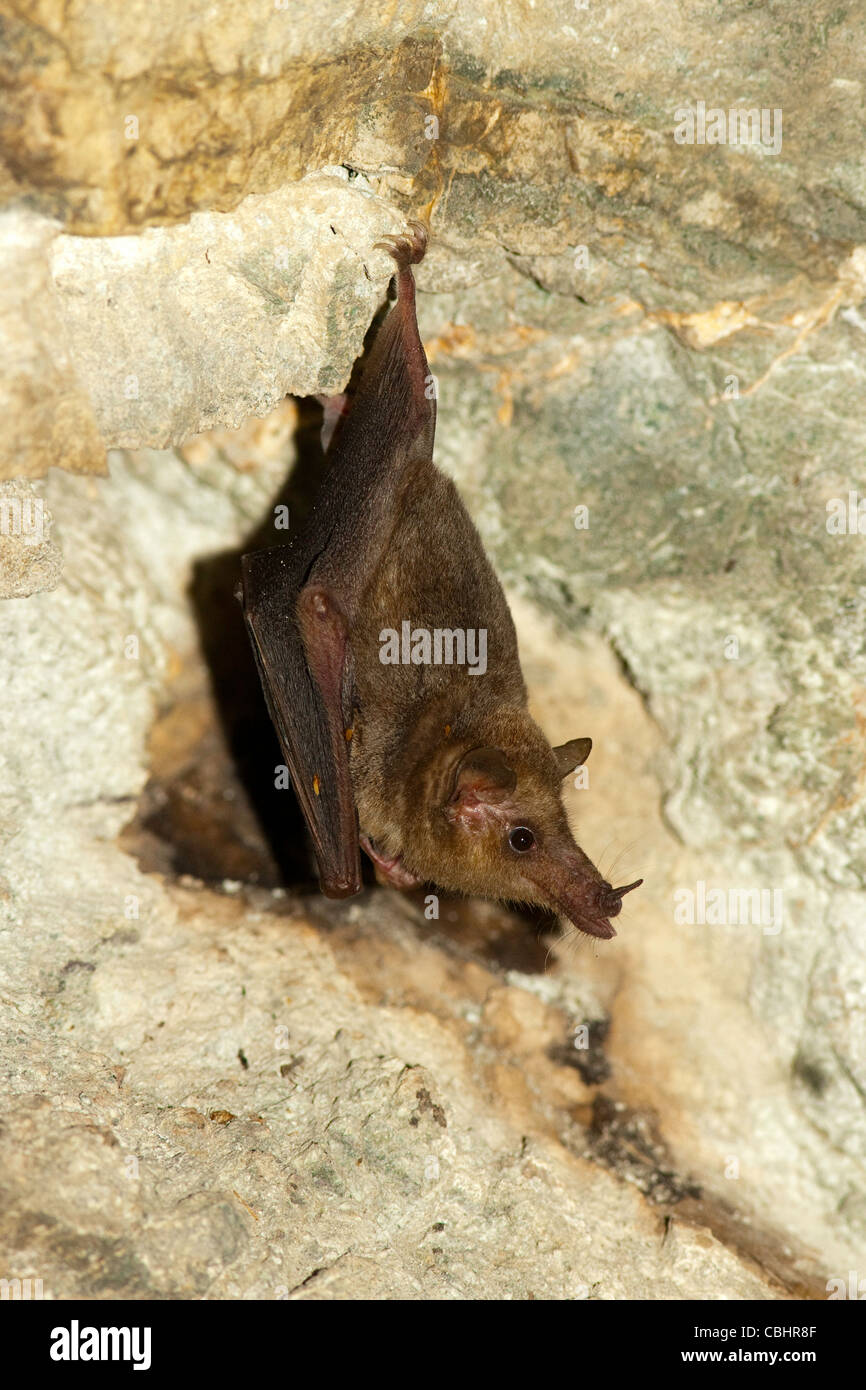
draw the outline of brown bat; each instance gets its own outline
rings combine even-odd
[[[561,780],[588,757],[592,740],[578,737],[553,749],[528,712],[514,625],[500,584],[454,484],[432,464],[436,394],[417,326],[413,272],[426,251],[427,231],[417,222],[386,245],[396,262],[397,300],[378,333],[347,417],[329,452],[330,466],[309,523],[290,543],[243,556],[244,613],[269,709],[314,843],[323,893],[340,898],[361,890],[360,845],[387,881],[403,888],[427,881],[448,890],[552,907],[590,936],[609,938],[624,895],[641,881],[615,889],[600,874],[570,833],[561,797]]]

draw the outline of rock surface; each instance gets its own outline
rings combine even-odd
[[[674,16],[625,0],[601,8],[562,0],[517,12],[495,0],[439,6],[326,2],[315,7],[264,3],[241,15],[225,0],[199,7],[168,3],[153,10],[89,3],[63,9],[39,0],[6,24],[0,178],[13,246],[28,267],[26,302],[6,311],[22,429],[0,472],[39,475],[50,465],[48,419],[57,421],[52,461],[72,469],[101,468],[96,430],[107,445],[176,442],[194,432],[264,412],[286,390],[309,392],[311,379],[344,382],[388,270],[383,258],[373,258],[371,286],[353,274],[380,230],[426,210],[436,230],[430,285],[474,284],[510,267],[570,303],[602,306],[601,317],[580,316],[592,335],[624,347],[659,323],[699,357],[679,355],[689,391],[707,397],[739,366],[728,361],[735,338],[743,389],[779,355],[808,342],[837,312],[864,299],[864,267],[851,253],[865,242],[861,111],[866,65],[859,8],[838,9],[824,22],[801,0],[782,19],[767,9],[726,13],[699,3]],[[682,112],[755,110],[758,123],[720,143],[678,143]],[[37,322],[36,342],[19,363],[20,321]],[[339,191],[318,183],[324,169],[353,182]],[[855,317],[840,350],[863,332]],[[44,404],[26,407],[27,380]],[[725,343],[711,364],[699,354]]]
[[[865,567],[860,507],[866,293],[862,9],[680,7],[468,4],[286,7],[54,5],[39,0],[6,21],[0,137],[0,478],[0,641],[0,798],[4,1108],[0,1157],[0,1277],[41,1277],[52,1295],[335,1298],[823,1296],[826,1280],[856,1266],[866,1237]],[[515,600],[528,681],[553,736],[593,735],[592,788],[572,795],[586,850],[645,880],[614,943],[596,949],[492,908],[444,902],[438,922],[425,919],[423,900],[374,889],[350,907],[328,907],[313,893],[297,826],[267,780],[274,757],[231,599],[237,546],[268,523],[294,454],[293,522],[316,486],[315,412],[282,399],[341,390],[384,293],[390,266],[376,239],[422,213],[432,217],[432,249],[419,274],[419,316],[440,396],[438,460],[457,480]],[[782,146],[677,143],[677,112],[698,104],[782,112]],[[766,920],[683,922],[683,902],[713,890],[766,894]]]
[[[612,944],[593,948],[489,907],[443,901],[439,920],[426,920],[423,900],[375,888],[351,905],[268,888],[269,849],[245,829],[243,788],[221,737],[198,644],[208,645],[201,602],[186,599],[192,561],[237,547],[283,470],[281,429],[201,440],[187,461],[156,454],[113,460],[111,477],[86,498],[78,481],[56,477],[45,487],[66,560],[58,588],[2,606],[3,649],[17,652],[2,693],[15,733],[4,745],[2,821],[4,842],[2,996],[5,1014],[2,1242],[10,1277],[41,1278],[49,1294],[148,1297],[772,1297],[821,1293],[827,1270],[852,1258],[852,1230],[857,1158],[836,1154],[828,1173],[826,1138],[806,1122],[761,1017],[750,1008],[750,985],[764,949],[790,950],[752,930],[672,927],[669,890],[701,869],[659,818],[654,770],[665,742],[598,638],[567,639],[534,609],[515,600],[527,674],[550,734],[570,733],[576,712],[597,741],[591,790],[572,793],[588,852],[648,871],[647,889]],[[219,881],[245,834],[244,880]],[[184,873],[192,823],[199,878]]]
[[[23,480],[0,482],[0,598],[26,597],[33,593],[54,588],[60,576],[62,558],[58,546],[51,539],[52,517],[45,504],[45,499],[35,486]]]

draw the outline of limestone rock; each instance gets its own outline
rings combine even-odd
[[[0,598],[23,598],[42,590],[52,589],[58,582],[62,559],[59,549],[50,539],[52,519],[41,494],[25,481],[0,482]]]
[[[653,15],[634,0],[583,9],[566,0],[507,14],[497,0],[457,0],[442,10],[327,0],[313,8],[279,3],[247,15],[221,0],[198,22],[172,3],[149,11],[84,4],[69,13],[41,0],[6,25],[6,101],[0,122],[1,198],[30,281],[23,293],[37,332],[22,354],[22,306],[11,305],[6,375],[13,384],[22,431],[0,474],[40,476],[51,463],[84,471],[104,466],[100,446],[164,444],[271,409],[282,392],[341,387],[387,277],[387,263],[369,253],[376,235],[412,214],[430,214],[442,260],[427,270],[434,289],[488,277],[509,263],[559,296],[602,307],[603,333],[627,351],[640,324],[663,324],[696,352],[739,337],[801,329],[864,298],[862,267],[848,276],[851,253],[866,241],[861,178],[856,158],[866,64],[853,19],[816,27],[807,62],[801,34],[813,31],[813,13],[801,2],[802,22],[780,25],[769,10]],[[723,141],[695,126],[693,143],[678,143],[677,130],[699,103],[723,115]],[[353,181],[354,200],[316,180],[328,168]],[[743,109],[750,119],[729,130],[728,112]],[[356,278],[358,261],[370,262],[371,284]]]
[[[51,281],[48,256],[58,226],[28,210],[10,207],[0,210],[0,406],[5,424],[0,452],[0,478],[41,477],[54,465],[82,473],[105,471],[105,450],[85,383],[80,378],[66,339]]]
[[[819,18],[799,0],[784,9],[551,4],[345,5],[148,7],[37,2],[6,21],[0,132],[0,400],[4,415],[0,551],[3,735],[0,754],[3,1059],[11,1080],[0,1153],[0,1242],[9,1277],[44,1276],[55,1295],[321,1298],[818,1296],[861,1257],[866,1227],[861,1175],[866,1126],[863,504],[859,494],[866,321],[866,200],[860,159],[865,52],[857,10]],[[494,908],[451,903],[430,923],[421,902],[378,891],[337,909],[311,894],[304,842],[270,782],[275,753],[232,598],[239,546],[272,526],[293,458],[293,525],[316,487],[315,414],[305,397],[342,390],[384,293],[392,264],[374,242],[415,214],[431,217],[432,249],[419,274],[419,317],[439,393],[438,462],[455,477],[515,600],[528,681],[551,735],[592,735],[591,788],[571,797],[587,851],[647,882],[629,901],[618,939],[599,951]],[[698,106],[765,113],[782,141],[680,142],[674,131]]]
[[[817,1130],[806,1131],[779,1058],[762,1046],[762,1021],[748,1009],[749,976],[761,944],[756,934],[671,930],[669,887],[698,868],[652,811],[660,736],[601,644],[588,636],[574,645],[516,601],[527,675],[551,735],[572,733],[576,709],[597,740],[591,791],[572,794],[584,845],[604,862],[606,844],[654,877],[613,944],[595,955],[567,939],[558,945],[496,908],[443,902],[439,921],[426,921],[419,901],[379,889],[348,905],[266,887],[267,849],[249,842],[245,884],[225,880],[244,795],[216,722],[199,649],[208,583],[197,580],[194,606],[186,598],[191,568],[239,545],[283,469],[281,431],[202,441],[187,463],[170,455],[113,456],[111,477],[86,499],[77,479],[54,477],[45,488],[67,559],[59,587],[1,610],[3,648],[18,653],[2,702],[12,722],[3,748],[4,938],[5,1065],[10,1077],[2,1138],[3,1260],[12,1277],[41,1277],[52,1296],[142,1297],[443,1298],[777,1297],[821,1290],[827,1274],[850,1258],[857,1210],[834,1211],[855,1184],[856,1157],[828,1156]],[[230,593],[215,612],[220,646],[235,670]],[[153,844],[173,835],[178,861],[156,870]],[[199,877],[182,876],[191,815]],[[157,702],[166,711],[147,750]],[[737,1183],[724,1177],[732,1154],[738,1159]],[[203,751],[217,776],[202,782]]]

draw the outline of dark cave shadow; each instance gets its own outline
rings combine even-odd
[[[262,521],[250,531],[239,546],[197,560],[188,592],[199,634],[199,645],[209,672],[211,689],[223,738],[243,792],[267,844],[269,864],[263,864],[257,879],[307,893],[319,890],[317,871],[303,816],[293,789],[276,790],[273,770],[285,762],[269,716],[239,601],[242,555],[286,543],[304,527],[328,469],[322,442],[323,406],[316,397],[297,397],[298,420],[294,436],[294,462],[286,479],[263,512]],[[389,304],[386,300],[372,320],[345,392],[350,400]],[[289,526],[277,529],[277,508],[288,508]],[[374,882],[372,868],[362,854],[364,882]],[[343,418],[339,417],[332,435],[337,436]]]
[[[445,893],[431,885],[410,894],[418,903],[417,936],[422,941],[440,942],[460,956],[471,955],[503,972],[516,971],[526,975],[543,974],[548,964],[551,942],[558,926],[556,916],[542,908],[517,904],[503,905]],[[425,894],[433,894],[439,899],[439,917],[429,921],[424,914]]]
[[[313,398],[300,398],[298,404],[294,466],[264,512],[263,519],[237,547],[200,558],[194,565],[189,593],[221,732],[236,774],[260,828],[273,863],[265,877],[302,892],[317,889],[316,869],[303,818],[294,790],[277,790],[274,770],[285,762],[267,709],[240,602],[241,557],[248,552],[284,544],[301,529],[311,509],[326,466],[320,437],[324,408]],[[279,509],[288,508],[289,527],[280,529],[274,524]]]

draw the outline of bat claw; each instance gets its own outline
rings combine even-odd
[[[409,222],[405,232],[398,234],[386,234],[383,239],[375,243],[375,248],[386,250],[395,260],[400,271],[406,270],[409,266],[420,263],[426,252],[428,241],[428,229],[420,221],[414,220]]]

